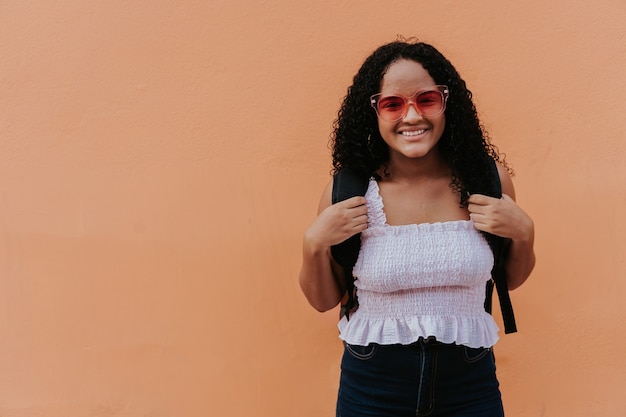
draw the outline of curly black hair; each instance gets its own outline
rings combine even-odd
[[[510,170],[495,146],[491,142],[486,131],[479,121],[471,93],[453,65],[434,46],[421,42],[396,41],[379,47],[366,59],[353,80],[353,84],[349,87],[333,126],[330,144],[333,160],[333,174],[346,167],[368,176],[378,177],[377,173],[381,168],[385,168],[389,157],[389,151],[379,132],[376,113],[370,104],[370,97],[380,92],[382,78],[391,64],[401,59],[407,59],[415,61],[422,65],[438,85],[448,85],[449,95],[445,112],[446,120],[445,129],[438,143],[440,153],[451,170],[452,176],[450,186],[459,193],[461,206],[466,206],[468,196],[473,193],[482,193],[493,188],[493,175],[491,175],[490,158],[500,162]]]

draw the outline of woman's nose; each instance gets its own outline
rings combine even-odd
[[[405,115],[403,119],[404,121],[408,122],[421,119],[422,117],[420,113],[418,112],[417,107],[415,103],[409,102],[407,106],[407,110]]]

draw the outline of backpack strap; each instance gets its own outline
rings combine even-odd
[[[510,240],[489,233],[485,233],[488,242],[494,255],[494,265],[491,273],[492,279],[486,283],[486,296],[484,305],[485,309],[488,313],[492,313],[492,300],[494,285],[498,296],[505,330],[505,334],[517,332],[516,324],[511,300],[509,294],[505,266]],[[495,160],[490,159],[490,168],[494,181],[494,188],[490,194],[493,197],[502,198],[502,191],[500,179]]]
[[[346,276],[346,288],[348,296],[346,303],[341,306],[340,317],[346,316],[349,320],[349,313],[358,306],[352,271],[358,257],[361,242],[360,239],[360,232],[337,245],[331,246],[331,253],[336,262],[344,268]],[[349,168],[344,168],[335,174],[333,179],[332,200],[333,204],[340,202],[355,196],[364,196],[367,190],[369,181],[367,177]]]

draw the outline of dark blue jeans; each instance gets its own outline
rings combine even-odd
[[[491,348],[469,348],[464,346],[444,344],[428,339],[409,345],[378,345],[358,346],[346,344],[341,367],[341,375],[337,406],[337,417],[363,417],[367,416],[386,417],[503,417],[504,413],[498,383],[495,372],[495,359]]]

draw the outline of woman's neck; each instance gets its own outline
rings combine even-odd
[[[439,178],[444,176],[449,177],[451,174],[450,169],[438,153],[433,151],[426,156],[421,158],[406,158],[396,155],[391,154],[387,164],[381,168],[379,172],[382,179],[397,182],[430,180],[434,178]]]

